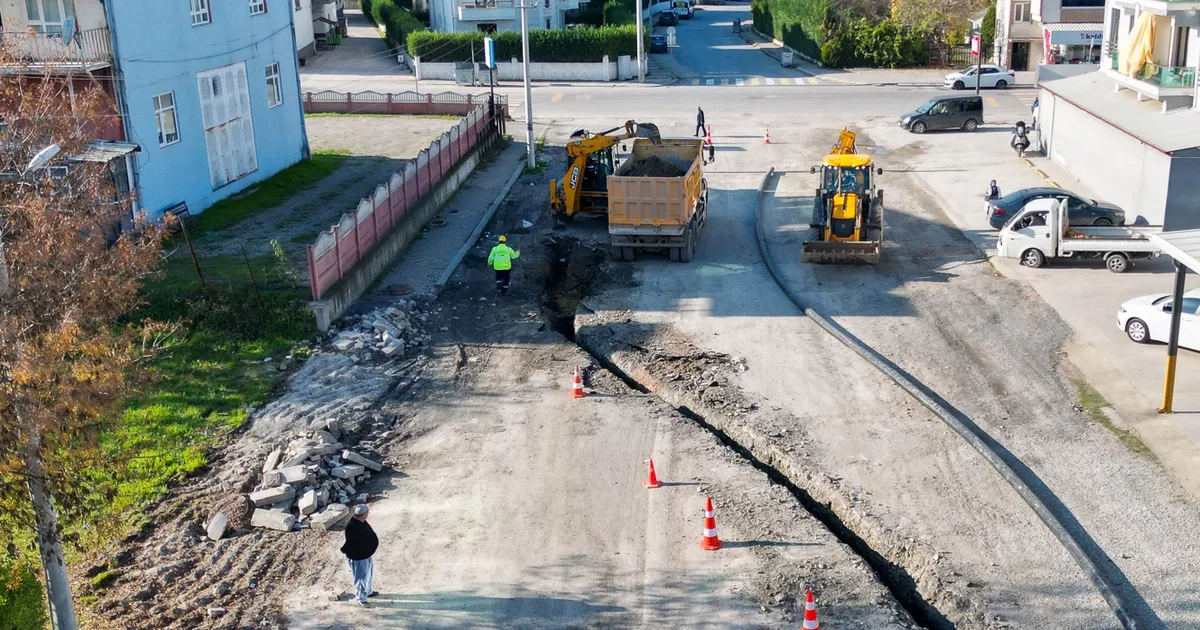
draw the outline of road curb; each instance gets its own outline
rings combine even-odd
[[[480,237],[486,226],[491,220],[499,206],[524,170],[525,162],[523,159],[487,209],[474,230],[452,259],[434,285],[434,291],[435,295],[439,293],[474,244]]]
[[[1045,486],[1041,478],[966,415],[886,357],[863,342],[839,324],[807,306],[783,283],[781,274],[770,257],[762,225],[762,199],[767,183],[776,173],[773,167],[764,176],[758,188],[755,215],[755,230],[760,254],[769,274],[787,298],[806,316],[826,332],[864,359],[942,421],[980,454],[1016,492],[1034,512],[1056,538],[1094,586],[1126,630],[1135,630],[1143,626],[1129,614],[1130,606],[1120,588],[1100,566],[1111,567],[1124,579],[1120,570],[1099,545],[1095,543],[1065,505],[1058,506],[1074,521],[1072,528],[1083,532],[1079,540],[1030,486],[1007,459],[1013,459],[1018,466],[1024,468],[1035,484]],[[1127,588],[1134,588],[1125,580]],[[1085,545],[1095,550],[1090,553]]]

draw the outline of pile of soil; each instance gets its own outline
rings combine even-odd
[[[652,156],[636,162],[622,175],[628,176],[645,177],[680,177],[684,175],[686,171],[656,156]]]

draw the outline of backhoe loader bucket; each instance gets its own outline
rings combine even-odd
[[[657,126],[652,123],[637,123],[636,136],[638,137],[650,139],[653,145],[661,145],[661,135]]]
[[[866,264],[875,265],[879,264],[881,243],[877,241],[810,241],[802,243],[801,258],[802,263],[833,264]]]

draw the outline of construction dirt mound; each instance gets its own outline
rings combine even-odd
[[[681,177],[687,172],[657,156],[652,156],[633,163],[629,170],[622,174],[626,176],[645,177]]]

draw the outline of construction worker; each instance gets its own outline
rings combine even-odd
[[[498,295],[502,296],[506,294],[510,285],[510,277],[512,265],[512,260],[519,258],[520,252],[507,246],[507,236],[500,235],[498,244],[492,248],[488,258],[488,264],[494,269]]]

